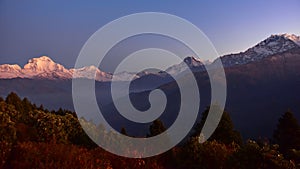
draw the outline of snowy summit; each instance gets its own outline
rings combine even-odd
[[[264,58],[272,55],[277,53],[284,52],[291,49],[299,47],[300,37],[292,34],[280,34],[276,35],[272,35],[266,39],[262,41],[253,47],[243,52],[236,54],[232,54],[226,55],[221,57],[223,63],[225,67],[229,67],[229,66],[245,64],[250,63],[248,62],[258,61]]]

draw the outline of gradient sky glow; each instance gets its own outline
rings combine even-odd
[[[61,63],[67,67],[73,67],[77,56],[84,43],[94,32],[107,23],[122,16],[139,12],[163,12],[173,14],[188,20],[197,26],[208,36],[215,46],[220,55],[243,51],[259,42],[272,34],[285,33],[291,33],[300,35],[300,0],[276,0],[268,1],[254,0],[250,1],[230,0],[220,2],[213,0],[201,1],[194,0],[188,1],[167,0],[161,1],[157,0],[145,1],[118,1],[114,0],[92,1],[83,1],[75,0],[71,1],[49,0],[29,0],[25,1],[9,0],[0,0],[0,64],[8,63],[11,64],[16,63],[22,66],[31,58],[43,55],[47,55],[57,62]]]

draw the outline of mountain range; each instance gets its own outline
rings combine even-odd
[[[46,56],[40,56],[42,57],[30,59],[26,65],[22,68],[18,65],[10,65],[8,64],[0,65],[0,78],[5,79],[19,78],[38,79],[43,79],[56,80],[60,79],[64,80],[68,79],[77,78],[81,78],[94,79],[98,81],[108,81],[112,79],[112,75],[108,73],[101,71],[93,65],[77,69],[66,69],[63,65],[56,63],[50,58]],[[134,75],[135,74],[125,73],[116,74],[118,80],[123,81]],[[125,77],[125,79],[122,78]]]
[[[221,56],[225,71],[227,83],[227,94],[226,109],[230,114],[235,125],[245,138],[256,138],[260,136],[264,136],[269,137],[276,125],[277,120],[283,112],[289,109],[296,112],[300,110],[300,37],[295,35],[285,34],[277,34],[269,37],[243,52]],[[111,98],[110,87],[110,82],[113,75],[110,73],[104,72],[93,66],[84,67],[80,69],[67,69],[63,66],[52,61],[49,57],[43,56],[43,57],[31,59],[23,68],[17,65],[0,65],[0,96],[5,96],[12,91],[23,97],[27,97],[37,104],[41,104],[50,109],[57,109],[60,107],[73,110],[72,93],[72,75],[82,80],[96,79],[96,88],[95,92],[98,100],[100,102],[99,107],[105,112],[104,115],[118,131],[122,127],[126,127],[127,133],[144,135],[150,124],[138,124],[138,127],[122,117],[115,108]],[[199,118],[201,113],[210,103],[210,96],[211,92],[209,79],[205,67],[213,66],[215,62],[209,63],[204,63],[200,60],[193,57],[186,57],[183,62],[172,66],[164,71],[156,73],[151,73],[143,72],[139,74],[124,72],[113,76],[118,76],[119,83],[121,84],[128,80],[131,76],[136,76],[130,85],[130,97],[133,105],[140,110],[145,109],[149,106],[148,97],[151,90],[158,88],[164,90],[168,99],[167,107],[161,118],[167,127],[171,125],[176,118],[180,103],[180,98],[178,94],[178,87],[172,78],[167,73],[174,75],[180,75],[185,74],[184,63],[192,70],[197,81],[200,92],[201,105],[199,111]],[[300,121],[300,113],[295,115]]]
[[[144,75],[147,75],[147,72],[137,74],[134,72],[123,72],[113,75],[110,73],[102,71],[96,67],[92,65],[88,66],[78,69],[66,69],[63,65],[56,63],[50,58],[46,56],[40,56],[42,57],[30,59],[26,65],[22,68],[18,65],[15,64],[13,65],[6,64],[0,65],[0,79],[24,78],[35,79],[66,79],[79,78],[95,79],[97,81],[111,81],[112,77],[115,76],[115,79],[119,81],[129,81],[132,77],[139,78]],[[280,34],[276,35],[272,35],[266,39],[249,49],[244,52],[222,56],[221,57],[224,67],[230,67],[230,66],[246,64],[252,62],[258,61],[264,58],[277,53],[283,52],[296,47],[300,46],[300,37],[292,34]],[[186,63],[192,71],[205,71],[204,63],[207,66],[215,64],[214,62],[210,63],[208,62],[202,63],[202,61],[194,57],[186,57],[183,62],[172,66],[165,70],[168,74],[177,75],[185,71],[184,66]]]

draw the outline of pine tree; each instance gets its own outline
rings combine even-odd
[[[274,132],[273,136],[275,143],[277,143],[279,145],[279,149],[282,153],[286,155],[290,149],[296,149],[300,150],[300,128],[299,124],[297,120],[294,116],[292,112],[288,111],[279,119],[278,123],[277,128]]]
[[[222,117],[216,129],[209,139],[210,140],[215,140],[221,142],[225,144],[230,144],[233,142],[234,142],[240,145],[242,144],[242,138],[239,132],[234,129],[234,126],[229,114],[230,113],[224,112],[223,111]],[[195,130],[193,136],[200,136],[201,132],[202,129],[207,118],[210,108],[209,106],[203,113],[202,116],[200,123],[197,124],[194,130]]]
[[[30,101],[26,98],[25,97],[22,101],[22,104],[24,112],[27,112],[28,114],[28,112],[33,110],[33,107]]]
[[[22,100],[20,98],[16,93],[12,92],[7,96],[7,97],[5,101],[6,101],[7,105],[8,104],[14,105],[16,110],[20,112],[23,112]]]
[[[121,134],[128,136],[126,129],[123,127],[121,129]]]
[[[62,108],[58,108],[60,109],[56,112],[56,114],[61,115],[65,115],[66,114],[64,110]]]
[[[39,110],[44,111],[44,107],[43,104],[41,104],[38,109]]]
[[[149,137],[155,136],[160,134],[166,130],[166,129],[163,124],[162,121],[161,121],[157,119],[158,120],[153,121],[153,123],[151,124],[149,129],[150,131]]]

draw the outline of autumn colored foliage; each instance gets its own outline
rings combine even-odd
[[[46,169],[51,168],[74,169],[85,168],[108,169],[187,169],[191,168],[210,169],[290,169],[300,168],[300,153],[298,140],[300,136],[292,133],[300,132],[300,128],[297,121],[290,112],[286,113],[279,120],[278,126],[274,133],[274,139],[250,140],[243,142],[239,133],[235,130],[228,113],[224,113],[219,126],[214,134],[209,140],[202,144],[199,143],[202,121],[196,126],[192,135],[183,142],[169,151],[156,157],[141,159],[133,159],[121,157],[110,153],[97,146],[84,132],[75,113],[67,110],[49,111],[42,106],[37,106],[25,98],[21,99],[15,93],[11,93],[5,100],[0,98],[0,168],[16,168],[29,169],[33,168]],[[150,137],[159,134],[165,130],[162,121],[156,120],[149,128],[149,133],[146,137]],[[101,126],[97,126],[82,119],[81,120],[99,133],[105,136],[105,132],[101,132]],[[126,134],[126,128],[122,128],[121,133]],[[110,142],[116,142],[119,140],[110,140]],[[202,119],[205,119],[205,112]],[[289,140],[285,140],[287,136]],[[288,131],[290,134],[286,135]]]

